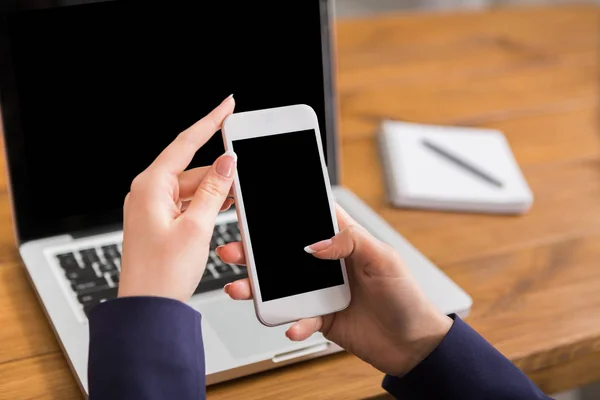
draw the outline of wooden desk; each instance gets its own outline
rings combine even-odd
[[[600,135],[598,130],[600,9],[592,6],[566,6],[472,13],[391,16],[340,22],[338,35],[344,183],[364,199],[475,298],[470,323],[549,393],[600,380],[600,161]],[[537,198],[531,213],[523,217],[501,217],[398,210],[386,207],[374,135],[381,117],[432,123],[489,127],[504,130]],[[25,275],[13,243],[6,190],[3,182],[0,197],[0,398],[80,399],[81,395]],[[381,374],[350,355],[342,354],[209,388],[209,399],[363,398],[380,395]]]

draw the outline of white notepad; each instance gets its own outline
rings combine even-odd
[[[500,131],[486,129],[436,126],[390,121],[384,121],[380,133],[380,145],[386,180],[389,201],[395,206],[474,212],[517,214],[528,212],[533,202],[533,195],[517,163],[506,139]]]

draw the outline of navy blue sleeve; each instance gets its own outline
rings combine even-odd
[[[161,400],[166,399],[191,400],[206,399],[204,352],[201,331],[201,317],[198,312],[181,302],[163,298],[133,297],[113,300],[96,306],[92,311],[89,318],[90,340],[88,370],[89,396],[90,400],[115,400],[128,399]]]
[[[386,376],[382,387],[395,397],[404,400],[428,399],[463,400],[511,400],[550,399],[523,373],[484,339],[458,317],[454,316],[454,324],[447,335],[435,351],[403,378]]]

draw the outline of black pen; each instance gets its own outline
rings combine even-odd
[[[426,139],[422,139],[422,144],[427,148],[458,166],[478,177],[495,186],[501,188],[503,187],[503,183],[499,180],[482,170],[478,167],[470,163],[435,144]]]

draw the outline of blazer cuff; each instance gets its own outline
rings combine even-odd
[[[549,399],[523,373],[481,336],[456,315],[451,315],[454,322],[449,332],[439,345],[428,357],[402,378],[390,376],[384,377],[383,388],[395,397],[405,400],[442,398],[447,400],[493,399]]]
[[[154,297],[132,297],[110,300],[97,306],[91,311],[89,320],[90,336],[90,344],[88,372],[90,394],[92,398],[137,398],[156,399],[160,398],[199,399],[205,397],[205,363],[201,327],[201,315],[196,310],[177,300]]]

